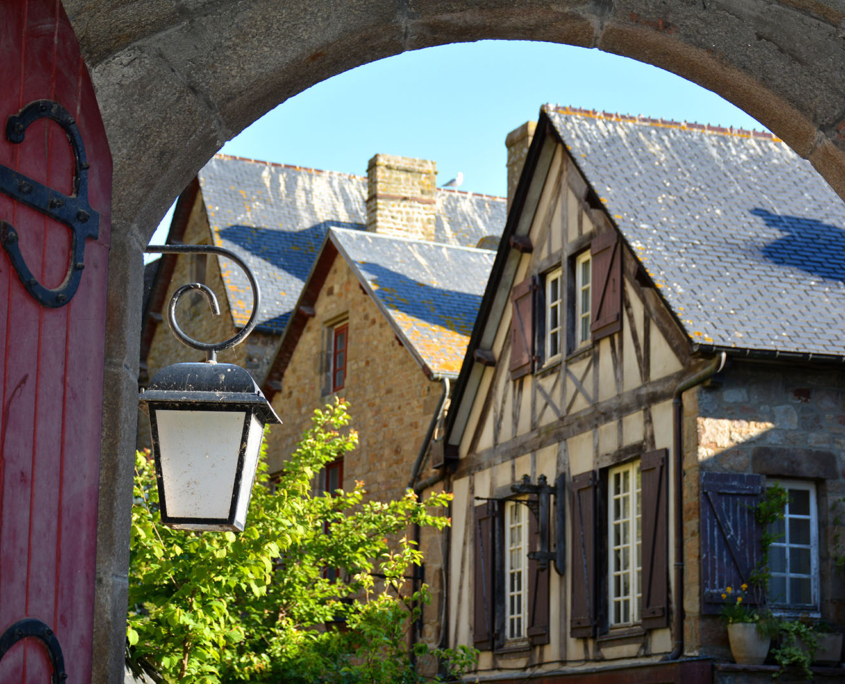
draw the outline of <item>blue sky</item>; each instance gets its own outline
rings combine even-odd
[[[506,194],[506,153],[504,142],[507,133],[528,120],[536,120],[540,106],[545,103],[736,127],[764,129],[758,122],[717,95],[668,72],[629,59],[593,50],[546,43],[514,41],[486,41],[437,47],[407,53],[365,65],[318,84],[278,106],[224,146],[222,153],[327,170],[366,175],[367,162],[376,152],[436,160],[438,164],[438,184],[443,185],[460,171],[465,175],[461,190],[498,195]],[[170,220],[170,211],[153,237],[153,243],[163,243]]]

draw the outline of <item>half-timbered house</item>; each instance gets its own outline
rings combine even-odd
[[[752,510],[767,485],[780,481],[791,493],[782,535],[771,549],[769,606],[785,614],[807,613],[845,624],[845,583],[837,570],[838,502],[845,492],[845,315],[845,206],[810,165],[769,134],[546,106],[542,109],[520,180],[510,201],[510,215],[451,404],[441,455],[454,495],[448,576],[447,644],[478,647],[481,656],[472,680],[525,681],[526,675],[546,682],[711,681],[733,676],[724,625],[717,618],[726,587],[747,583],[760,560],[760,532]]]

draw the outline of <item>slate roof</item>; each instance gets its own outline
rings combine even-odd
[[[198,177],[215,244],[231,249],[247,261],[255,272],[262,288],[262,305],[257,329],[277,333],[283,331],[329,227],[363,230],[366,220],[366,177],[256,161],[218,154],[199,172]],[[444,244],[474,246],[485,234],[501,235],[506,219],[506,202],[504,198],[440,189],[437,194],[436,221],[436,240]],[[247,280],[238,267],[220,257],[220,264],[235,324],[245,326],[251,309],[251,297]]]
[[[352,230],[332,229],[330,236],[339,251],[372,293],[400,336],[428,369],[435,373],[456,376],[460,369],[496,253],[492,251],[399,238]]]
[[[768,134],[547,106],[543,109],[574,159],[695,344],[758,350],[845,355],[845,205],[819,174],[784,143]]]

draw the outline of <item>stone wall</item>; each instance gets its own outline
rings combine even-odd
[[[271,473],[279,471],[309,425],[314,411],[339,396],[349,401],[353,428],[359,432],[359,447],[344,460],[344,488],[349,489],[359,480],[365,483],[368,500],[388,501],[404,496],[411,474],[411,470],[440,399],[442,389],[440,383],[428,380],[411,354],[399,341],[393,329],[342,257],[337,256],[314,306],[315,316],[307,322],[282,379],[282,387],[271,403],[285,424],[272,428],[268,446],[268,461]],[[324,350],[325,329],[348,321],[347,373],[343,389],[335,394],[323,394],[322,354]],[[436,639],[439,591],[441,584],[440,561],[441,555],[440,534],[423,532],[421,544],[426,560],[426,580],[433,588],[433,601],[424,611],[424,639]],[[425,478],[433,472],[427,469],[420,475]]]
[[[819,518],[819,544],[822,616],[833,623],[845,627],[845,576],[835,569],[835,556],[845,555],[845,544],[836,542],[836,534],[845,537],[845,505],[839,502],[845,495],[845,370],[809,365],[783,365],[733,362],[714,381],[685,395],[684,443],[685,461],[685,602],[688,652],[725,653],[727,645],[723,628],[715,617],[700,618],[698,614],[700,583],[698,564],[700,553],[699,527],[700,471],[753,473],[782,478],[810,479],[816,483]]]
[[[435,237],[436,181],[436,162],[397,156],[377,154],[368,162],[367,230],[371,232],[433,241]]]
[[[507,207],[510,208],[536,128],[536,122],[529,121],[509,133],[506,137],[507,159]]]

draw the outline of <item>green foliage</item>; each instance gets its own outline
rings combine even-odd
[[[780,538],[783,534],[772,534],[768,528],[774,523],[785,518],[785,511],[789,498],[788,492],[780,483],[776,483],[766,488],[760,501],[754,508],[755,521],[762,526],[762,553],[760,562],[750,574],[749,583],[754,586],[757,603],[763,604],[763,599],[768,590],[771,577],[769,566],[770,557],[769,550],[772,544]]]
[[[279,480],[270,488],[263,457],[252,495],[248,525],[241,534],[175,531],[160,525],[154,469],[148,456],[137,454],[132,529],[126,663],[137,673],[145,672],[156,681],[213,684],[233,682],[371,683],[419,681],[407,649],[406,629],[428,598],[427,586],[413,593],[404,577],[411,566],[422,561],[421,552],[403,534],[413,524],[441,529],[449,523],[446,517],[429,513],[427,507],[445,507],[450,495],[436,494],[421,504],[410,489],[404,499],[387,503],[363,502],[364,490],[360,482],[352,490],[312,496],[312,479],[324,466],[356,448],[357,434],[347,428],[349,420],[343,401],[314,413],[313,422]],[[473,667],[477,655],[472,649],[433,652],[456,676]],[[337,582],[328,578],[327,569],[342,569]],[[415,645],[415,656],[430,652],[424,644]]]
[[[812,679],[812,673],[810,669],[810,665],[814,659],[818,643],[814,625],[805,620],[785,620],[780,622],[780,643],[770,651],[781,669],[772,677],[777,677],[784,672],[785,668],[789,666],[795,666],[800,668],[803,674],[808,681]]]

